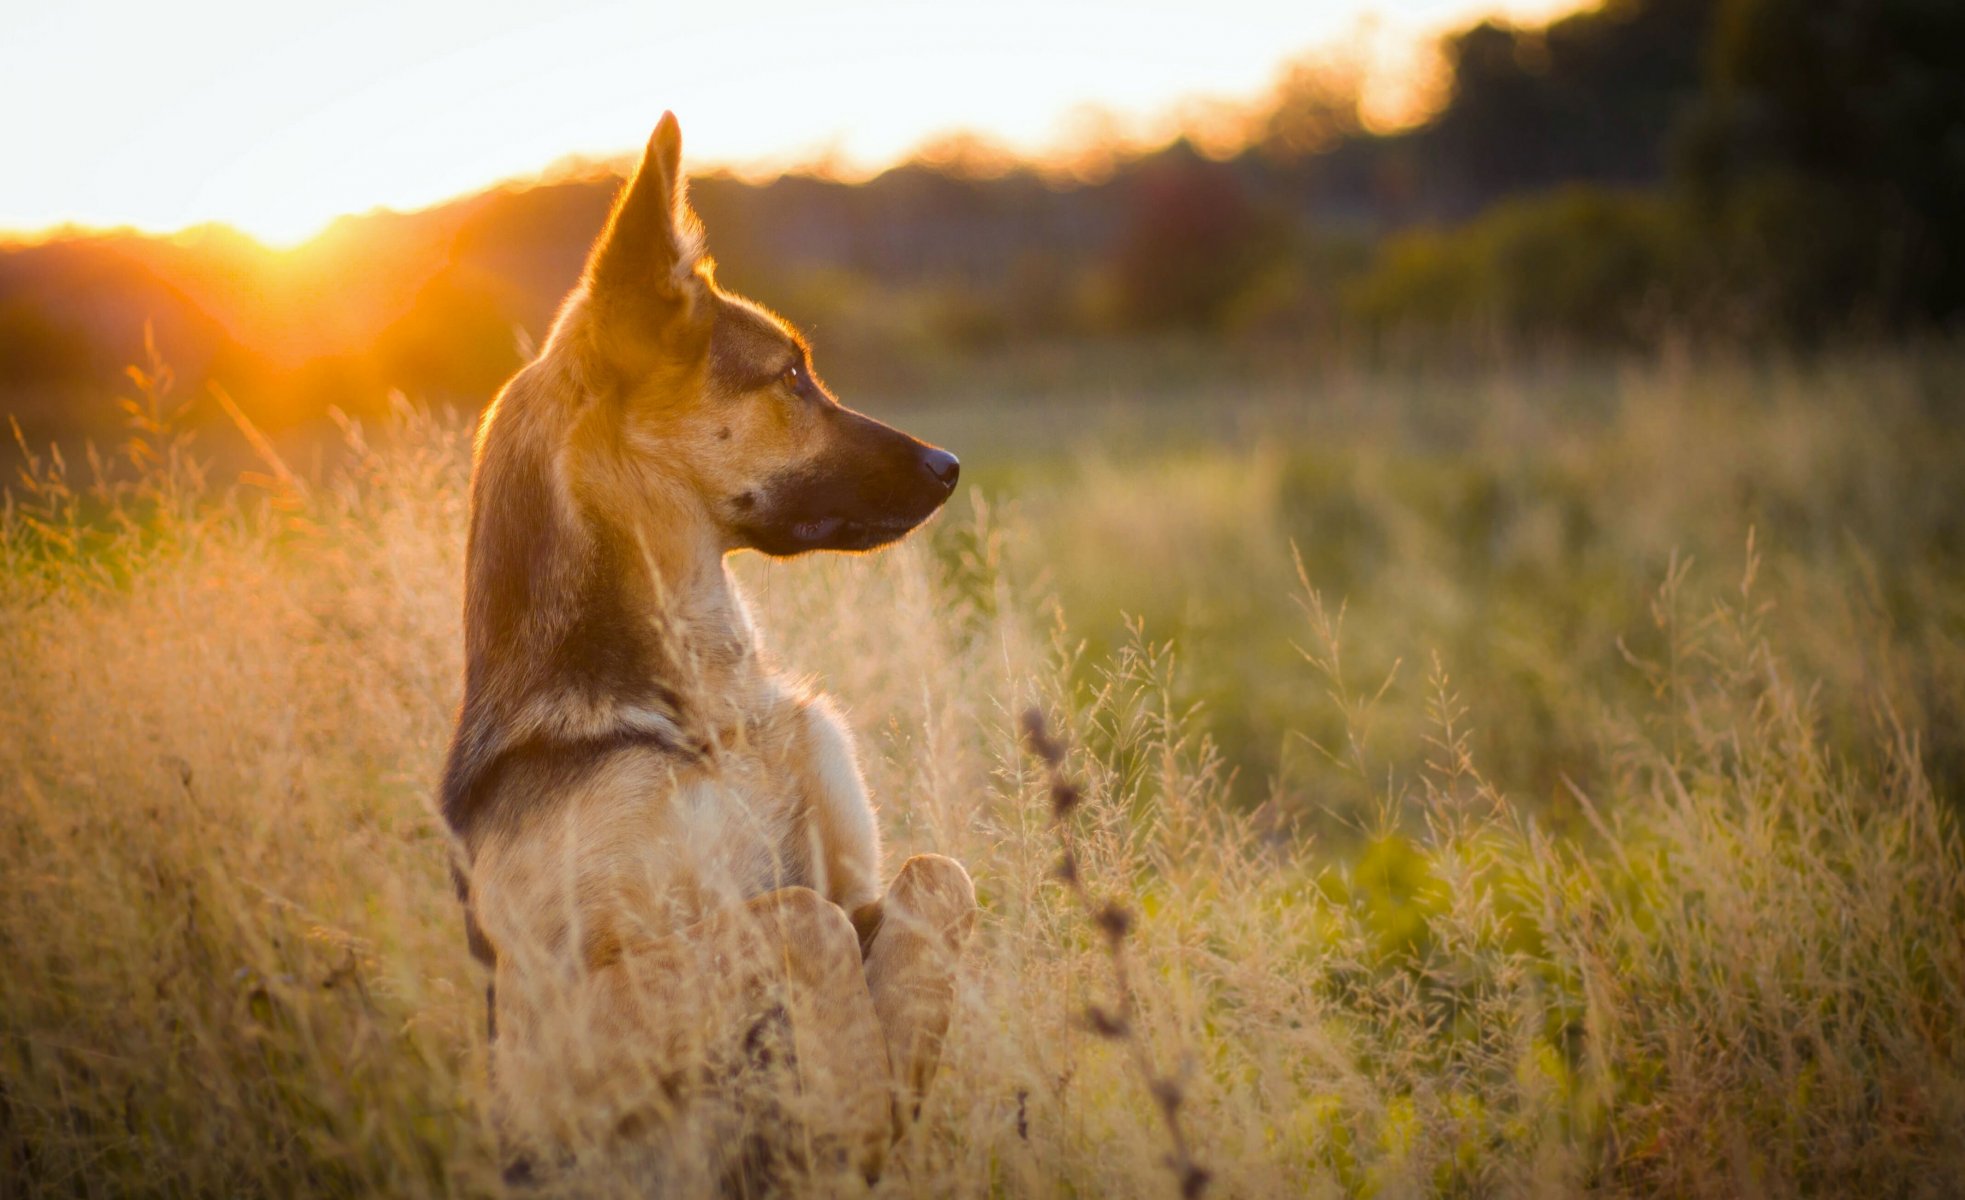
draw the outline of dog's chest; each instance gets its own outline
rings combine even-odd
[[[552,955],[665,935],[745,900],[781,887],[809,885],[813,872],[803,800],[790,774],[768,754],[726,753],[679,768],[671,757],[632,751],[615,757],[558,797],[550,809],[507,837],[494,838],[478,852],[472,887],[481,921],[495,945],[532,944]]]
[[[649,852],[680,886],[718,891],[721,900],[744,899],[782,887],[809,885],[811,878],[803,803],[788,773],[761,755],[728,755],[700,771],[683,776],[668,797],[651,797]]]

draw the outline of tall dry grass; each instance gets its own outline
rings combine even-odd
[[[998,509],[974,501],[945,516],[938,534],[873,558],[739,563],[769,643],[841,699],[857,731],[894,858],[935,849],[969,865],[984,907],[941,1077],[878,1188],[880,1195],[1172,1195],[1157,1100],[1083,1014],[1106,995],[1108,945],[1056,880],[1049,777],[1022,752],[1018,714],[1038,706],[1071,749],[1063,767],[1084,789],[1073,856],[1090,897],[1120,897],[1137,917],[1127,948],[1139,1045],[1182,1085],[1181,1122],[1218,1195],[1952,1193],[1965,1169],[1965,854],[1923,738],[1962,659],[1950,610],[1909,588],[1902,621],[1863,624],[1829,648],[1789,615],[1846,579],[1811,557],[1748,543],[1663,566],[1616,603],[1623,627],[1581,626],[1624,675],[1566,675],[1590,769],[1561,773],[1568,809],[1487,777],[1480,752],[1521,694],[1464,686],[1454,642],[1400,645],[1382,606],[1322,594],[1342,572],[1306,542],[1300,580],[1259,489],[1227,449],[1221,466],[1150,467],[1119,483],[1086,467]],[[236,487],[201,478],[153,377],[137,403],[140,470],[93,488],[86,469],[42,460],[6,509],[0,569],[0,1191],[10,1195],[498,1194],[500,1163],[486,1123],[481,975],[468,959],[430,796],[455,701],[467,430],[411,411],[332,479],[308,481],[276,466]],[[1224,577],[1269,590],[1292,615],[1281,649],[1243,674],[1316,715],[1294,742],[1321,765],[1250,813],[1251,788],[1210,737],[1180,654],[1146,629],[1086,642],[1069,606],[1144,566],[1193,572],[1193,595]],[[1698,497],[1678,474],[1646,485],[1641,446],[1724,480],[1726,462],[1783,461],[1748,406],[1645,408],[1680,368],[1667,365],[1616,384],[1633,404],[1595,433],[1526,432],[1507,460],[1594,471],[1583,497],[1603,544],[1664,543]],[[1358,489],[1365,518],[1396,531],[1400,586],[1417,609],[1476,593],[1462,552],[1415,576],[1437,542],[1406,492]],[[1796,379],[1780,411],[1862,444],[1845,405]],[[1826,501],[1825,527],[1854,504],[1897,505],[1890,481],[1858,477],[1876,495]],[[1305,794],[1349,816],[1350,836],[1306,826]],[[1205,506],[1256,543],[1243,559],[1220,549]],[[1720,371],[1689,377],[1695,389],[1739,382]]]

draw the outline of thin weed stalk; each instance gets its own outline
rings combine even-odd
[[[1023,730],[1029,751],[1043,764],[1051,800],[1053,825],[1059,840],[1060,856],[1055,872],[1091,924],[1103,935],[1112,970],[1113,1002],[1110,1007],[1094,1003],[1086,1005],[1085,1023],[1097,1036],[1124,1045],[1133,1068],[1154,1101],[1172,1147],[1166,1162],[1176,1178],[1182,1200],[1197,1200],[1207,1188],[1212,1174],[1197,1160],[1180,1118],[1186,1092],[1181,1079],[1158,1069],[1137,1028],[1138,1007],[1125,945],[1136,924],[1134,914],[1117,900],[1096,901],[1085,884],[1073,840],[1072,815],[1084,801],[1083,787],[1064,771],[1065,745],[1050,733],[1041,711],[1033,707],[1023,716]]]

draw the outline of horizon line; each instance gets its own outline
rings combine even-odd
[[[863,186],[897,170],[925,167],[954,177],[985,180],[1028,171],[1059,187],[1094,186],[1120,164],[1146,158],[1185,142],[1211,161],[1226,161],[1253,150],[1253,139],[1236,138],[1230,145],[1212,141],[1191,128],[1173,126],[1152,137],[1120,138],[1109,144],[1054,148],[1038,153],[1024,153],[984,133],[963,128],[927,137],[907,152],[878,166],[863,166],[821,150],[774,160],[712,159],[685,177],[735,179],[749,186],[763,186],[788,178],[809,179],[851,187]],[[269,237],[220,217],[164,228],[133,221],[100,224],[71,219],[31,228],[0,226],[0,251],[13,251],[63,242],[128,237],[171,242],[214,231],[225,232],[273,254],[292,254],[309,248],[345,223],[385,217],[414,217],[489,194],[628,179],[642,152],[630,149],[611,154],[567,153],[537,169],[506,175],[421,205],[381,204],[335,214],[307,233],[295,239]],[[1369,130],[1381,135],[1419,128],[1423,119],[1394,128]]]

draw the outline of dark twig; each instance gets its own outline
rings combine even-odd
[[[1157,1072],[1136,1023],[1137,1008],[1126,952],[1127,939],[1136,925],[1132,912],[1115,900],[1095,901],[1085,884],[1074,843],[1072,816],[1085,800],[1081,786],[1064,772],[1065,745],[1050,733],[1042,713],[1033,707],[1023,715],[1023,733],[1030,752],[1040,761],[1048,779],[1054,827],[1060,842],[1060,856],[1055,875],[1074,897],[1089,921],[1104,935],[1112,964],[1115,1001],[1111,1006],[1088,1004],[1084,1017],[1087,1026],[1099,1036],[1125,1045],[1136,1072],[1155,1102],[1173,1147],[1166,1161],[1176,1177],[1182,1200],[1198,1200],[1208,1186],[1211,1173],[1196,1160],[1179,1118],[1185,1097],[1181,1079]]]

